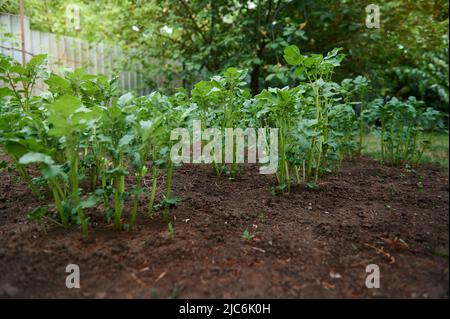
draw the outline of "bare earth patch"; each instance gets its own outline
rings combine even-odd
[[[324,176],[317,190],[295,189],[287,196],[272,196],[270,190],[274,177],[260,175],[255,166],[243,166],[236,181],[216,177],[210,166],[186,165],[175,171],[173,193],[183,201],[171,210],[175,232],[173,239],[167,233],[167,225],[157,216],[151,221],[145,217],[146,198],[141,198],[141,210],[135,231],[117,233],[104,222],[101,209],[90,209],[91,226],[89,240],[83,240],[78,229],[74,227],[68,231],[49,224],[45,232],[41,224],[27,221],[27,212],[40,205],[26,187],[18,182],[15,173],[3,171],[0,186],[0,297],[51,298],[81,297],[96,298],[167,298],[171,295],[186,298],[449,298],[448,229],[448,171],[431,166],[424,166],[410,172],[398,168],[382,167],[374,160],[364,159],[344,162],[342,177]],[[66,289],[65,284],[65,266],[70,263],[79,264],[81,272],[81,289]],[[367,289],[365,285],[367,264],[377,264],[381,271],[381,289]],[[245,229],[254,236],[251,241],[241,237]],[[128,202],[127,213],[132,208]]]

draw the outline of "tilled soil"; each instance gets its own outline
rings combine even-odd
[[[289,195],[277,196],[271,194],[274,177],[259,174],[255,166],[244,165],[237,180],[231,181],[225,176],[216,178],[211,167],[204,165],[185,165],[175,171],[173,193],[182,200],[171,212],[175,232],[173,237],[169,235],[167,224],[157,215],[152,221],[145,217],[147,200],[143,195],[137,226],[133,232],[116,232],[103,220],[101,207],[89,211],[91,222],[89,238],[84,241],[76,226],[67,231],[55,225],[27,221],[27,214],[40,204],[14,173],[3,170],[0,185],[0,298],[64,298],[71,297],[94,298],[419,298],[449,298],[448,230],[449,194],[447,170],[426,166],[411,170],[381,166],[370,158],[344,162],[342,176],[329,175],[323,177],[317,189],[294,188]],[[79,264],[81,276],[81,289],[66,289],[67,264]],[[377,264],[380,270],[380,289],[370,289],[365,286],[368,264]],[[251,239],[242,238],[245,230],[255,237]],[[131,200],[126,206],[125,223],[131,206]],[[162,196],[162,188],[157,195]]]

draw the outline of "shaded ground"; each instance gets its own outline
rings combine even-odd
[[[15,174],[3,170],[0,185],[0,297],[28,297],[159,298],[175,297],[186,298],[370,298],[398,297],[403,298],[449,298],[448,231],[448,171],[430,166],[421,167],[414,171],[379,166],[374,160],[366,159],[344,162],[342,177],[325,176],[317,190],[298,189],[285,196],[272,196],[270,190],[274,177],[259,175],[255,167],[244,167],[237,181],[215,177],[210,166],[186,165],[174,173],[174,194],[184,200],[172,211],[175,230],[174,239],[169,236],[166,223],[157,218],[148,221],[143,214],[147,199],[142,198],[142,213],[135,231],[117,233],[103,222],[100,211],[90,210],[92,223],[89,240],[83,241],[76,227],[68,231],[50,225],[45,232],[41,224],[27,221],[26,214],[38,204],[24,185],[19,183]],[[81,289],[66,289],[65,284],[65,266],[70,263],[79,264],[81,272]],[[367,264],[378,264],[381,272],[381,289],[367,289],[365,285]],[[245,229],[255,236],[251,241],[241,237]]]

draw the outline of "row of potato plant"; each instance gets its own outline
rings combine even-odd
[[[65,70],[61,76],[47,71],[45,55],[34,56],[25,67],[5,56],[0,54],[0,81],[5,84],[0,90],[0,144],[11,159],[22,179],[39,198],[52,197],[54,209],[36,209],[30,216],[37,219],[46,219],[67,228],[71,224],[79,224],[84,237],[88,234],[89,218],[86,209],[103,204],[105,218],[116,229],[133,229],[138,215],[140,198],[147,198],[145,213],[152,218],[156,208],[161,209],[163,217],[168,221],[170,209],[179,200],[172,196],[172,176],[177,165],[170,160],[171,136],[172,129],[179,127],[191,128],[192,119],[200,119],[204,127],[217,127],[223,132],[226,128],[249,127],[268,129],[275,127],[279,129],[278,146],[279,161],[274,190],[281,193],[290,192],[293,185],[306,185],[314,188],[323,173],[334,171],[339,173],[343,159],[361,153],[364,129],[381,121],[380,134],[383,162],[398,164],[409,161],[417,162],[427,146],[419,136],[423,129],[436,126],[441,115],[430,109],[423,110],[421,102],[411,99],[405,102],[394,98],[386,103],[379,99],[364,104],[366,94],[369,89],[369,81],[361,76],[337,83],[332,80],[335,68],[340,66],[344,56],[337,48],[325,55],[302,55],[295,45],[284,50],[285,60],[293,67],[298,83],[295,87],[269,88],[252,98],[247,87],[245,70],[229,68],[222,75],[197,83],[191,92],[180,89],[173,95],[167,96],[154,92],[147,96],[135,97],[130,92],[119,96],[116,83],[117,78],[110,79],[103,75],[89,75],[83,69]],[[238,178],[239,166],[234,155],[232,165],[213,162],[212,166],[218,176],[226,173],[231,179]],[[39,79],[48,85],[48,91],[34,96],[33,91]],[[123,216],[125,203],[131,196],[133,200],[127,223]],[[156,192],[159,186],[165,189],[161,203],[156,203]],[[166,185],[157,185],[163,175]],[[146,185],[145,180],[149,174],[152,183]]]

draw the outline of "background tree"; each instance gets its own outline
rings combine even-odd
[[[368,29],[365,25],[365,6],[373,2],[368,0],[358,1],[349,1],[312,1],[308,3],[306,12],[308,24],[305,30],[310,40],[303,45],[304,50],[323,52],[337,46],[343,47],[348,56],[343,68],[337,76],[348,77],[363,74],[369,78],[376,87],[376,94],[387,94],[403,97],[410,95],[426,100],[428,105],[448,112],[449,77],[448,54],[448,2],[441,0],[426,1],[422,0],[382,0],[376,2],[380,7],[381,29]]]

